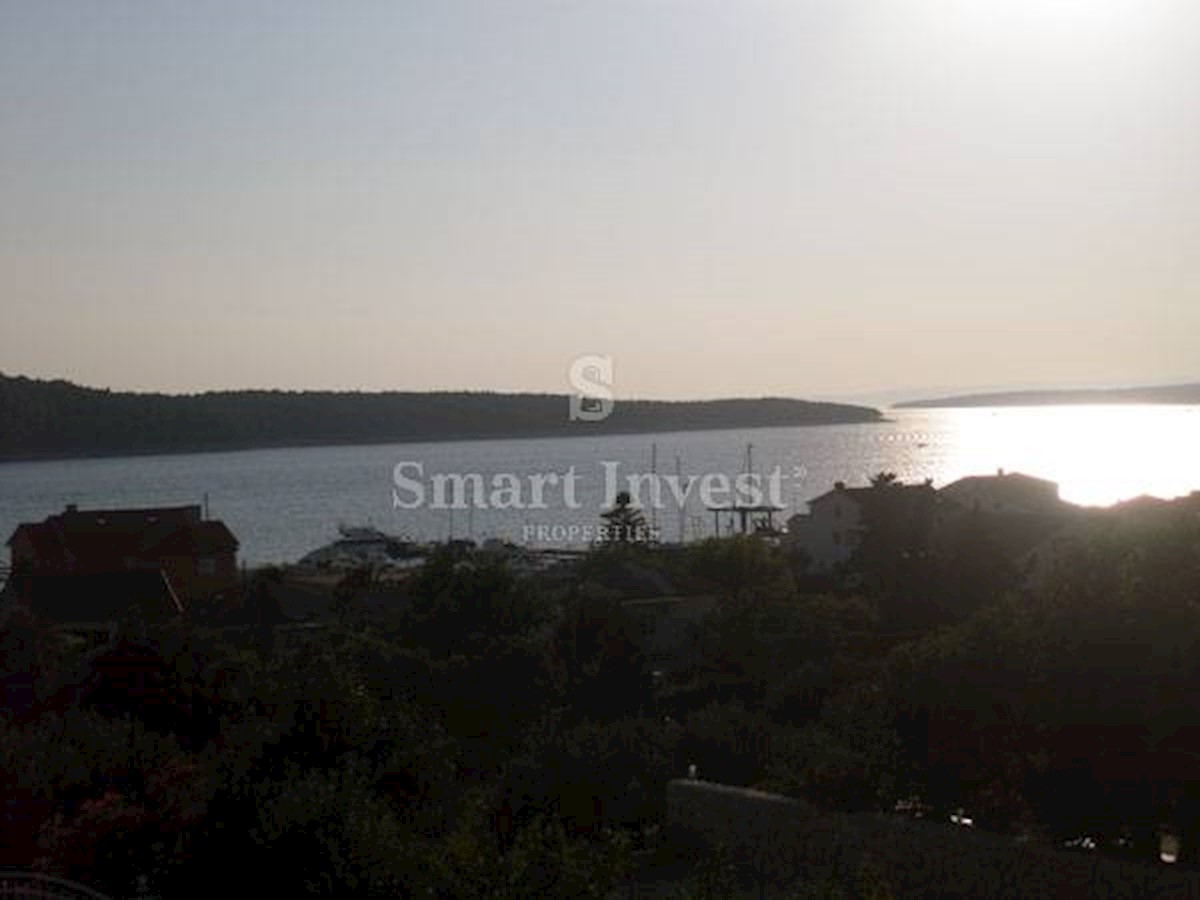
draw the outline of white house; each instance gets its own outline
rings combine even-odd
[[[803,552],[809,560],[811,569],[817,572],[829,572],[849,560],[860,542],[863,526],[862,495],[868,492],[870,488],[849,488],[842,482],[838,482],[833,489],[809,501],[807,514],[796,514],[788,520],[786,544]]]

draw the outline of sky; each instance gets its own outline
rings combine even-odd
[[[1200,379],[1200,5],[1191,0],[665,0],[418,2],[2,2],[0,19],[0,371],[122,389],[181,392],[236,388],[569,390],[568,367],[579,355],[611,356],[617,397],[688,398],[777,395],[838,398],[967,389],[1131,385]]]

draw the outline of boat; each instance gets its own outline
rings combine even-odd
[[[386,568],[411,568],[421,564],[426,554],[426,548],[401,536],[391,535],[370,526],[357,526],[338,524],[338,538],[326,545],[310,552],[299,560],[298,567],[328,570],[343,570],[370,566]]]

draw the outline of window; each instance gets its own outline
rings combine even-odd
[[[197,574],[201,576],[212,576],[216,574],[216,560],[211,557],[200,557],[197,562]]]

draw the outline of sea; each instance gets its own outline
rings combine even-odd
[[[366,526],[416,541],[492,538],[540,547],[585,548],[598,537],[601,517],[620,490],[629,490],[651,529],[664,541],[696,541],[730,527],[732,519],[713,515],[708,507],[741,504],[778,507],[777,525],[838,482],[863,485],[877,472],[893,472],[903,483],[930,481],[939,487],[964,476],[1016,471],[1058,482],[1062,499],[1085,506],[1106,506],[1143,495],[1172,499],[1200,489],[1200,405],[1106,405],[887,410],[879,423],[619,435],[266,449],[226,452],[0,463],[0,532],[7,537],[20,522],[40,520],[72,503],[87,509],[198,504],[228,525],[240,541],[240,559],[249,566],[293,562],[337,537],[339,526]]]

